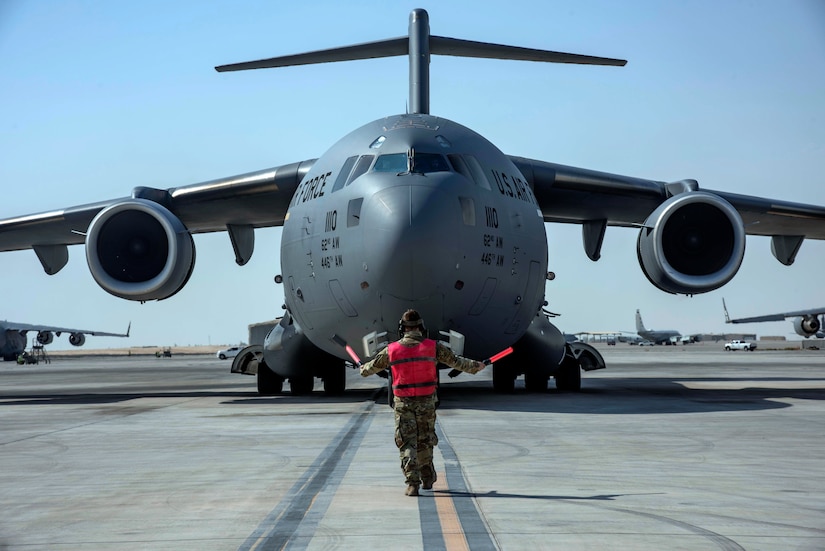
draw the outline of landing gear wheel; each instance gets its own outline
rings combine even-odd
[[[493,388],[495,392],[502,393],[513,393],[515,386],[515,377],[510,369],[503,365],[493,365]]]
[[[314,386],[314,376],[302,376],[300,377],[293,377],[289,379],[291,394],[295,396],[302,395],[307,395],[312,393]]]
[[[323,379],[323,386],[325,395],[330,396],[337,396],[344,393],[346,385],[346,367],[343,365],[330,367]]]
[[[549,376],[533,370],[527,370],[524,375],[525,387],[528,392],[547,392]]]
[[[265,396],[281,394],[283,389],[284,378],[274,373],[262,360],[258,363],[257,372],[257,388],[259,395]]]
[[[581,370],[578,361],[569,356],[564,359],[564,361],[555,375],[555,382],[557,390],[562,391],[579,391],[581,388]]]

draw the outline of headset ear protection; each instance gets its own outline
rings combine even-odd
[[[403,337],[404,334],[408,329],[420,326],[423,334],[426,334],[427,332],[423,319],[420,319],[412,321],[406,321],[402,319],[399,320],[398,331],[399,337]]]

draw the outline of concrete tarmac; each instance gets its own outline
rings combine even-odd
[[[254,378],[229,373],[229,362],[206,356],[73,358],[28,367],[0,361],[0,550],[267,550],[271,549],[582,550],[825,550],[825,351],[763,351],[726,353],[712,344],[643,348],[621,345],[601,347],[609,369],[584,375],[581,393],[540,392],[527,394],[520,379],[513,395],[493,394],[488,369],[476,376],[442,377],[435,487],[418,498],[407,497],[393,438],[393,414],[386,404],[384,379],[350,373],[345,396],[324,397],[319,382],[312,397],[257,397]]]

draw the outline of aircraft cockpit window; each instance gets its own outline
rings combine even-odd
[[[377,160],[373,169],[376,172],[387,172],[402,173],[407,171],[407,153],[397,153],[395,154],[380,155]]]
[[[351,172],[354,165],[358,158],[356,155],[351,157],[347,158],[344,164],[335,181],[332,191],[333,193],[338,190],[342,188],[345,184]]]
[[[379,149],[386,139],[386,137],[382,135],[377,138],[370,144],[370,148],[373,149]]]
[[[490,182],[485,176],[485,172],[476,158],[471,155],[467,155],[454,154],[448,156],[456,171],[470,180],[480,187],[488,190],[492,189]]]
[[[439,154],[425,153],[414,153],[412,172],[419,173],[446,172],[452,171],[445,157]]]
[[[374,155],[364,155],[359,158],[357,163],[349,176],[347,180],[346,185],[348,185],[356,179],[362,175],[367,172],[375,157]]]
[[[409,172],[422,174],[437,172],[447,172],[451,171],[451,167],[444,156],[440,154],[414,152],[412,158],[412,162],[409,163],[409,153],[399,153],[383,155],[379,156],[373,168],[374,172],[393,172],[397,174],[403,174]]]

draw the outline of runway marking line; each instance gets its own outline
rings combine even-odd
[[[433,486],[433,490],[440,492],[433,495],[444,541],[447,551],[470,551],[470,549],[454,503],[453,497],[448,493],[448,489],[446,481],[446,473],[442,472],[436,481]]]

